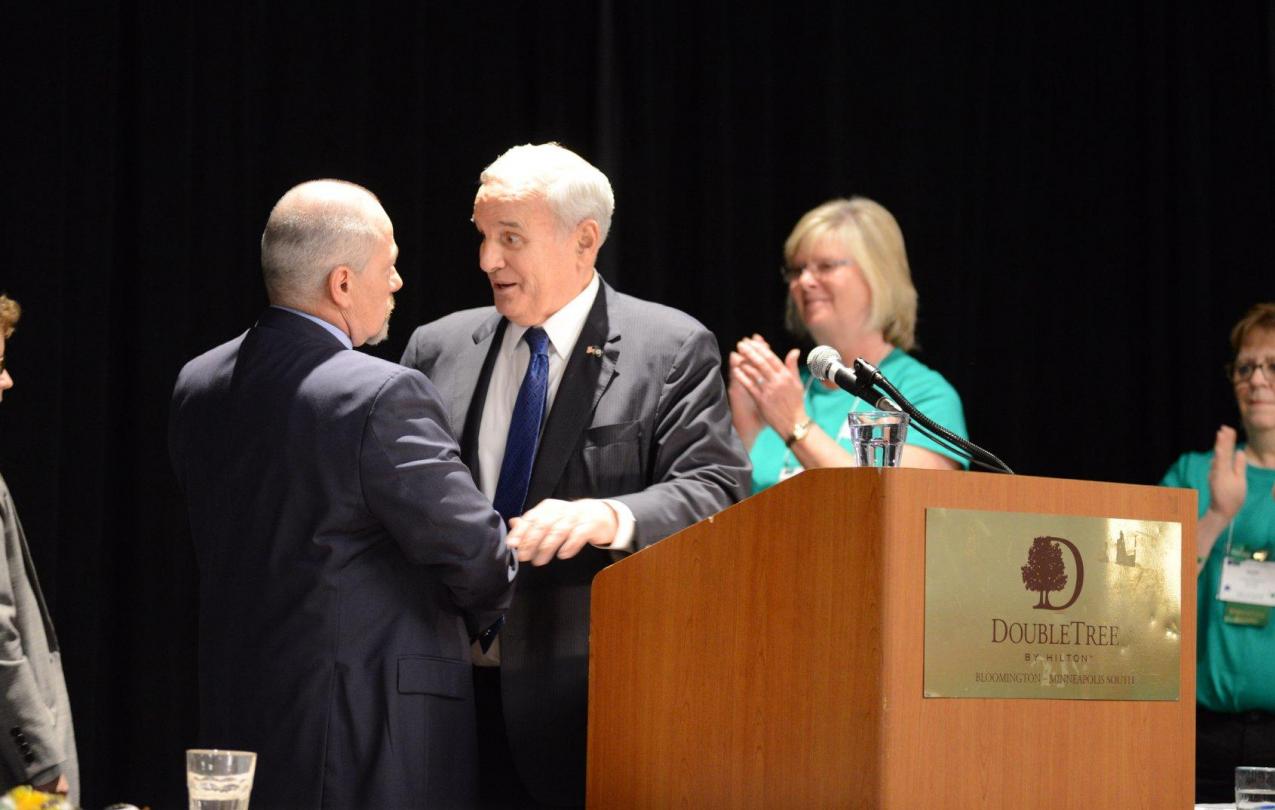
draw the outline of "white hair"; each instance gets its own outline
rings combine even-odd
[[[261,240],[263,274],[269,300],[274,304],[302,305],[312,301],[322,292],[326,278],[332,269],[344,265],[361,273],[383,237],[387,218],[376,197],[364,187],[341,180],[315,180],[300,184],[287,192],[272,209]]]
[[[585,220],[592,219],[597,222],[600,234],[599,245],[607,238],[615,205],[612,187],[604,174],[577,154],[555,142],[535,145],[529,144],[512,147],[501,155],[480,174],[481,194],[490,189],[492,193],[515,198],[543,196],[563,230],[569,231]]]

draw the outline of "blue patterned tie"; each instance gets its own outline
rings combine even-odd
[[[545,409],[548,386],[548,336],[541,327],[532,327],[523,336],[530,348],[531,356],[515,401],[494,500],[495,509],[507,520],[523,514],[531,473],[537,449],[540,429]]]

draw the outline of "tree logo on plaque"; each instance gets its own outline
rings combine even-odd
[[[1079,549],[1070,541],[1062,537],[1042,536],[1034,539],[1028,551],[1027,564],[1020,567],[1025,590],[1037,592],[1040,596],[1034,609],[1062,610],[1074,604],[1082,591],[1084,578],[1084,568]],[[1049,593],[1061,591],[1067,586],[1069,579],[1063,553],[1063,545],[1070,551],[1074,562],[1075,582],[1070,598],[1062,605],[1054,605],[1050,603]]]

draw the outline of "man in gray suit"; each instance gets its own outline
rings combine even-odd
[[[427,374],[441,390],[453,428],[462,434],[462,457],[511,526],[509,544],[526,563],[499,642],[499,684],[489,668],[478,667],[480,732],[500,739],[481,739],[484,799],[489,806],[580,805],[584,799],[590,582],[595,574],[619,555],[639,550],[734,503],[748,493],[749,460],[732,430],[715,337],[686,314],[616,292],[595,273],[596,256],[608,233],[615,201],[607,177],[583,159],[555,143],[511,148],[483,172],[472,217],[482,239],[478,260],[491,285],[495,306],[458,312],[416,330],[402,362]],[[520,780],[504,784],[498,756],[511,756]],[[491,708],[502,703],[503,719]]]
[[[475,744],[469,644],[496,625],[509,601],[516,562],[507,548],[501,518],[474,485],[451,436],[439,394],[422,374],[350,349],[385,339],[399,277],[391,222],[375,197],[357,185],[316,180],[291,189],[272,210],[262,240],[262,264],[271,305],[245,334],[190,361],[178,377],[172,401],[169,450],[187,500],[200,577],[199,667],[202,744],[259,752],[252,804],[267,808],[394,808],[470,806],[475,796]]]
[[[0,477],[0,530],[3,534],[4,556],[0,563],[0,693],[0,794],[18,785],[29,784],[45,792],[66,794],[73,803],[78,803],[79,787],[77,754],[69,703],[56,634],[38,582],[25,535],[6,483]],[[15,384],[5,365],[6,343],[20,316],[20,306],[6,296],[0,294],[0,396]]]

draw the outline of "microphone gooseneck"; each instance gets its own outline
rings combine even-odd
[[[860,384],[873,391],[878,387],[885,391],[902,405],[902,409],[912,417],[913,425],[939,444],[969,459],[973,464],[998,472],[1013,474],[1013,470],[994,454],[958,435],[931,420],[906,398],[880,371],[876,366],[861,358],[856,358],[853,365]]]
[[[988,451],[970,442],[931,420],[911,403],[880,372],[875,366],[860,358],[855,358],[854,368],[846,367],[837,349],[826,345],[820,345],[811,350],[807,357],[807,364],[813,376],[822,381],[833,383],[879,410],[905,412],[911,417],[913,427],[928,436],[946,450],[969,459],[974,465],[1013,474],[1011,470],[1004,462]]]

